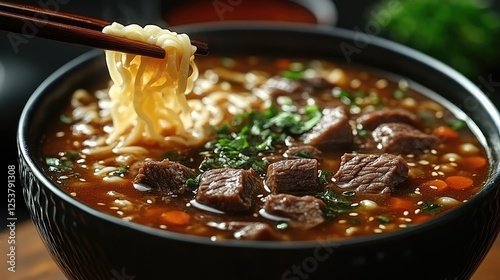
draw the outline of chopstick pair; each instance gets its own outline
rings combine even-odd
[[[103,33],[101,29],[112,23],[102,20],[68,13],[58,12],[27,5],[17,4],[4,2],[0,2],[0,29],[26,35],[40,37],[68,43],[72,43],[97,48],[141,55],[157,58],[165,58],[165,51],[161,47],[138,41],[132,40]],[[202,42],[191,40],[191,44],[197,48],[195,54],[200,55],[208,55],[208,45]]]

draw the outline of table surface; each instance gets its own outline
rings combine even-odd
[[[8,245],[6,241],[10,232],[4,230],[0,234],[0,250],[1,254],[0,263],[2,263],[0,271],[0,279],[7,280],[31,280],[35,279],[40,280],[65,280],[66,278],[51,258],[48,252],[44,246],[34,226],[31,221],[25,221],[18,225],[15,230],[16,250],[16,263],[15,272],[11,272],[7,269],[9,265],[6,265],[8,250]],[[500,255],[500,236],[496,241],[481,265],[470,280],[497,280],[500,273],[500,267],[499,263]]]

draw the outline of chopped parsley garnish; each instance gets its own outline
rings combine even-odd
[[[435,123],[436,119],[434,115],[432,113],[425,111],[420,111],[418,114],[419,118],[425,122],[425,123],[430,125],[431,124]]]
[[[357,132],[357,136],[361,137],[362,138],[368,137],[370,134],[370,133],[367,129],[361,128],[363,129],[358,129]]]
[[[302,112],[278,110],[276,107],[272,106],[263,112],[254,111],[237,116],[231,126],[227,125],[222,126],[216,130],[217,136],[215,140],[207,143],[203,152],[208,154],[201,163],[199,169],[203,171],[222,167],[247,169],[251,168],[260,173],[264,172],[268,163],[261,154],[274,152],[277,146],[284,146],[285,142],[288,137],[304,133],[311,129],[321,118],[322,114],[317,106],[306,106]]]
[[[116,170],[109,172],[109,174],[107,175],[112,176],[123,177],[129,171],[129,167],[127,166],[119,166]]]
[[[328,177],[330,176],[330,172],[325,170],[320,170],[319,173],[319,179],[320,183],[325,185],[328,184]]]
[[[353,208],[350,202],[344,199],[338,197],[334,190],[329,188],[324,191],[317,194],[316,197],[322,199],[325,204],[326,204],[326,208],[324,212],[326,219],[332,219],[336,217],[341,214],[349,213]]]
[[[45,159],[47,166],[49,166],[49,171],[62,173],[60,172],[67,172],[72,170],[73,166],[72,162],[69,160],[62,160],[58,158],[49,157]]]
[[[432,202],[423,202],[421,210],[425,213],[428,214],[434,214],[438,212],[442,209],[443,206],[440,204]]]
[[[457,120],[459,119],[451,121],[447,124],[453,129],[458,131],[466,127],[466,122],[462,120]]]
[[[285,70],[281,72],[281,76],[288,79],[293,80],[299,80],[304,77],[305,73],[307,69],[303,64],[299,63],[293,63],[290,68],[292,69]]]
[[[291,70],[287,70],[285,71],[284,71],[280,74],[284,77],[293,80],[297,80],[301,79],[304,75],[304,71],[302,70],[295,70],[297,71]]]
[[[380,215],[375,218],[382,224],[386,224],[390,222],[390,219],[386,216],[384,216]]]
[[[282,129],[284,133],[287,133],[295,135],[299,135],[304,133],[308,131],[321,119],[322,115],[318,107],[316,106],[306,106],[304,114],[307,119],[303,119],[305,117],[294,112],[282,111],[278,113],[274,116],[269,119],[263,126],[265,128],[277,128]]]
[[[167,152],[161,156],[161,159],[168,159],[172,161],[178,162],[187,166],[190,166],[192,159],[189,155],[190,155],[190,152],[188,151],[181,151],[177,150],[175,151],[171,151]]]
[[[346,105],[353,107],[363,107],[367,105],[374,105],[378,107],[382,107],[385,105],[380,95],[376,92],[368,92],[360,91],[350,92],[344,89],[338,88],[336,93],[336,97]]]
[[[310,152],[309,151],[301,150],[299,151],[295,154],[296,157],[308,159],[312,157]]]
[[[198,188],[200,181],[200,176],[198,176],[194,178],[188,178],[185,182],[189,189],[194,190],[196,190]]]

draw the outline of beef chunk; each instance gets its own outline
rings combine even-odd
[[[220,222],[208,221],[207,225],[218,229],[228,231],[232,231],[235,239],[246,240],[279,240],[280,238],[279,234],[269,225],[265,223],[257,222],[236,221],[226,222]]]
[[[302,85],[306,88],[311,90],[312,92],[317,91],[328,90],[332,89],[335,85],[328,81],[324,78],[321,76],[316,76],[312,77],[304,77],[299,80]]]
[[[272,95],[278,95],[296,93],[301,93],[305,92],[312,93],[316,91],[322,91],[330,89],[335,86],[322,77],[321,76],[309,77],[305,77],[298,80],[294,80],[287,78],[279,76],[275,76],[268,79],[261,87],[263,89],[267,91]]]
[[[304,87],[300,82],[282,77],[276,76],[268,79],[261,87],[267,94],[273,98],[283,95],[288,95],[294,93],[300,93],[304,91]]]
[[[234,236],[236,239],[249,240],[279,240],[278,235],[276,234],[271,226],[265,223],[248,223],[247,225],[240,228],[234,232]]]
[[[266,178],[266,184],[272,193],[307,194],[314,193],[323,189],[323,187],[318,178],[318,161],[315,159],[292,159],[288,160],[284,160],[273,163],[268,166]]]
[[[275,154],[267,155],[263,158],[269,163],[272,163],[284,160],[291,159],[312,158],[320,160],[322,152],[318,149],[313,146],[307,145],[302,145],[300,146],[293,146],[289,148],[282,154]]]
[[[385,152],[391,153],[410,154],[415,154],[422,153],[425,149],[430,149],[440,142],[440,139],[436,136],[425,133],[407,124],[401,123],[384,123],[377,127],[372,133],[372,137],[378,144],[379,149]]]
[[[396,187],[407,179],[408,175],[408,166],[402,157],[389,154],[350,154],[346,153],[341,158],[340,168],[333,177],[337,186],[345,191],[353,191],[360,195],[381,195],[383,198],[389,196]]]
[[[419,121],[417,116],[411,112],[404,109],[398,108],[383,108],[383,109],[370,112],[362,115],[357,119],[357,123],[361,124],[365,129],[369,130],[373,130],[378,126],[383,123],[391,123],[395,122],[400,123],[405,123],[414,126],[419,127]]]
[[[304,145],[302,146],[297,146],[291,147],[285,151],[284,156],[288,158],[309,158],[320,159],[321,155],[321,151],[314,147],[315,146],[308,145]]]
[[[254,204],[257,196],[264,193],[263,183],[258,174],[252,169],[247,170],[241,169],[221,168],[207,171],[203,173],[200,179],[200,184],[197,192],[196,199],[199,203],[215,208],[219,210],[228,212],[249,211]]]
[[[352,129],[349,123],[349,117],[346,109],[342,106],[339,106],[332,109],[324,109],[322,118],[310,131],[302,135],[301,140],[307,145],[312,145],[321,149],[343,149],[352,146],[354,137],[353,136]]]
[[[289,224],[290,226],[298,228],[307,229],[312,228],[324,222],[323,210],[326,206],[322,200],[309,195],[300,197],[288,194],[278,194],[274,195],[272,194],[266,197],[263,209],[269,214],[290,219]]]
[[[304,77],[297,80],[287,78],[280,76],[274,76],[265,81],[254,93],[264,98],[274,100],[281,96],[285,96],[297,101],[303,101],[306,96],[314,95],[317,94],[330,93],[332,88],[336,85],[331,83],[324,78],[320,76],[308,77]],[[341,104],[339,101],[337,104]]]
[[[161,161],[145,161],[139,166],[138,173],[134,178],[133,183],[147,186],[154,190],[158,190],[163,196],[177,195],[181,195],[190,191],[191,191],[186,183],[187,179],[196,177],[195,171],[179,163],[166,159]]]

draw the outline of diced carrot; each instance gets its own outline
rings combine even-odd
[[[487,159],[481,156],[469,156],[471,157],[467,157],[464,159],[467,166],[473,169],[480,169],[485,167],[487,163]]]
[[[414,203],[411,201],[403,198],[397,197],[390,197],[388,201],[388,204],[391,209],[402,210],[410,210],[414,209]]]
[[[182,211],[176,210],[171,210],[173,211],[164,212],[161,216],[163,220],[167,223],[177,225],[187,225],[189,224],[191,220],[191,216],[188,214]]]
[[[459,133],[450,127],[446,126],[439,126],[433,130],[433,134],[440,138],[447,140],[448,139],[455,139],[459,137]]]
[[[448,184],[444,181],[439,179],[436,179],[425,182],[422,186],[421,191],[426,191],[441,192],[445,190],[448,186]]]
[[[284,69],[289,69],[291,63],[289,59],[277,59],[275,63],[277,68],[279,69],[286,70]]]
[[[463,176],[457,176],[459,175],[455,176],[450,176],[445,179],[445,180],[449,187],[460,190],[468,188],[472,186],[473,184],[473,180],[467,177]]]
[[[149,207],[151,208],[147,208],[144,215],[148,217],[157,217],[161,215],[165,210],[164,208],[160,207]]]
[[[428,221],[432,216],[425,214],[421,214],[416,216],[412,219],[413,221],[413,223],[418,224]]]

